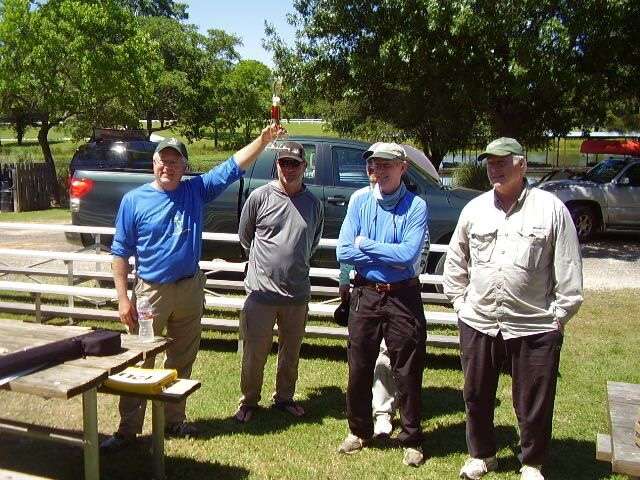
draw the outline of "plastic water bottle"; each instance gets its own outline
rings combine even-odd
[[[138,333],[139,339],[143,342],[151,342],[154,340],[153,321],[154,316],[153,309],[148,297],[144,296],[137,297],[137,303],[136,307],[138,316],[138,323],[139,329]]]

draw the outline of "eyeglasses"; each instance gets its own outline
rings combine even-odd
[[[282,167],[289,168],[299,168],[302,164],[304,162],[300,162],[294,159],[288,158],[282,158],[277,160],[279,165]]]
[[[379,162],[374,161],[373,164],[373,168],[376,170],[387,170],[393,168],[402,164],[402,162],[395,161],[391,161]]]
[[[182,160],[162,160],[161,158],[157,158],[153,160],[157,165],[161,167],[174,168],[174,169],[179,167],[185,164],[186,163]]]

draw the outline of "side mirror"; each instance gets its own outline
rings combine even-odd
[[[621,186],[626,186],[630,185],[630,181],[629,177],[623,177],[616,183]]]

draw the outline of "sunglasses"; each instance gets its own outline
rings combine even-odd
[[[302,162],[299,161],[294,159],[288,158],[282,158],[277,160],[278,164],[282,167],[291,168],[297,168],[301,166]]]

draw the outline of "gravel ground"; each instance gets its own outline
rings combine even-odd
[[[582,246],[584,270],[584,285],[586,289],[605,290],[609,289],[640,288],[640,235],[636,233],[612,233],[604,235],[592,242]],[[43,231],[14,231],[0,230],[0,248],[13,248],[64,251],[73,251],[79,249],[79,245],[70,244],[63,233],[50,233]],[[26,260],[13,258],[3,258],[0,262],[10,263],[14,265],[26,264]]]

